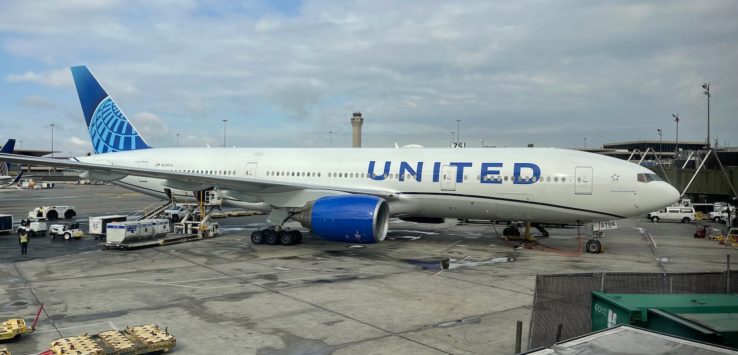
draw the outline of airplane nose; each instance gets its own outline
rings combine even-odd
[[[666,192],[665,192],[667,203],[670,205],[679,202],[681,195],[678,190],[671,185],[667,183]]]

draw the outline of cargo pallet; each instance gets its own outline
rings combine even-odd
[[[97,244],[104,250],[125,250],[142,248],[167,245],[201,240],[207,238],[195,235],[188,235],[174,234],[159,238],[144,241],[129,243],[111,243],[109,242]],[[213,236],[208,238],[213,238]]]
[[[176,338],[164,330],[163,332],[157,325],[150,324],[132,327],[128,327],[122,331],[112,330],[90,335],[85,334],[78,336],[57,339],[52,342],[48,354],[60,355],[64,354],[93,355],[126,355],[147,354],[157,352],[168,352],[176,346]]]

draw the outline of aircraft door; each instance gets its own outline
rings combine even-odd
[[[456,191],[456,184],[457,166],[445,165],[447,166],[442,166],[441,173],[441,191]]]
[[[147,169],[148,167],[148,161],[138,161],[137,164],[139,168]],[[147,183],[147,180],[148,178],[144,176],[139,176],[139,182],[142,183]]]
[[[245,168],[245,172],[244,176],[247,177],[252,177],[252,178],[256,176],[257,167],[257,163],[255,162],[247,162]]]
[[[575,194],[580,195],[592,195],[593,187],[593,172],[592,167],[575,167]]]

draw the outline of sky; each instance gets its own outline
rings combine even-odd
[[[707,100],[700,87],[703,82],[711,82],[711,133],[721,144],[738,145],[738,5],[734,0],[616,1],[521,0],[507,1],[385,1],[379,0],[313,1],[307,0],[243,1],[5,0],[0,3],[0,140],[16,137],[22,149],[51,149],[51,122],[54,126],[54,148],[62,155],[83,155],[92,148],[68,67],[86,64],[152,147],[178,145],[199,147],[223,145],[223,119],[227,119],[226,145],[246,147],[351,147],[351,114],[358,110],[364,115],[363,146],[368,147],[393,147],[395,143],[447,147],[458,124],[460,140],[470,146],[510,146],[597,147],[610,142],[659,139],[657,129],[663,129],[663,140],[674,140],[677,129],[671,114],[679,114],[679,141],[705,141],[707,134]]]

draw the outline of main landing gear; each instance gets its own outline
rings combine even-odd
[[[282,229],[276,226],[272,226],[265,229],[254,231],[251,236],[251,240],[253,244],[264,244],[273,245],[280,244],[286,246],[302,243],[302,234],[299,230],[286,229]]]

